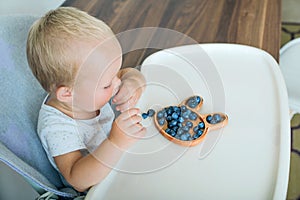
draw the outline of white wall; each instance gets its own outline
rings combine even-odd
[[[48,11],[49,10],[56,8],[61,5],[64,1],[65,0],[0,0],[0,15],[13,14],[25,14],[42,15]]]

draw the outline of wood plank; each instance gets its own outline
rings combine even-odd
[[[161,46],[172,46],[170,43],[174,43],[173,46],[180,45],[191,42],[185,42],[192,39],[200,43],[212,43],[216,42],[245,44],[263,49],[270,53],[275,59],[279,59],[280,37],[281,0],[146,0],[92,0],[88,1],[76,0],[68,0],[61,6],[73,6],[85,11],[107,23],[112,29],[117,34],[127,30],[144,27],[158,27],[167,28],[182,33],[183,37],[176,42],[163,38],[157,38],[157,34],[147,35],[150,43],[159,40]],[[145,57],[158,50],[152,49],[143,49],[124,54],[123,67],[140,65]],[[143,40],[141,37],[147,37],[142,35],[131,41],[133,47]]]
[[[265,23],[265,29],[263,37],[263,44],[261,48],[266,51],[270,53],[278,62],[279,60],[279,52],[281,44],[281,22],[282,14],[281,9],[282,7],[281,0],[268,0],[267,10],[266,14]]]

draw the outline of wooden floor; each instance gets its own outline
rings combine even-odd
[[[278,61],[280,42],[280,29],[281,7],[281,0],[91,0],[87,1],[79,0],[66,0],[62,6],[73,6],[85,11],[107,23],[116,34],[131,29],[143,27],[161,27],[171,29],[182,33],[200,43],[208,43],[217,42],[245,44],[263,49],[270,53]],[[144,58],[156,50],[150,49],[131,52],[130,55],[125,55],[124,66],[133,66],[141,64]],[[180,43],[175,45],[182,45],[182,40]],[[167,42],[165,39],[162,43]]]

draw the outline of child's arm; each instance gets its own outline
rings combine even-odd
[[[121,86],[118,92],[113,99],[113,103],[117,104],[116,109],[122,112],[126,110],[135,106],[137,102],[145,88],[145,79],[143,75],[136,69],[132,68],[124,68],[126,69],[121,69],[118,74],[118,75],[122,82]]]
[[[135,108],[134,109],[130,109],[120,114],[118,118],[114,122],[109,136],[95,151],[84,157],[81,155],[80,151],[76,151],[62,155],[54,157],[57,166],[64,177],[76,190],[80,191],[84,191],[90,187],[102,181],[111,170],[116,164],[119,160],[125,150],[129,148],[137,139],[143,137],[145,133],[145,128],[139,123],[142,119],[138,114],[139,110]]]

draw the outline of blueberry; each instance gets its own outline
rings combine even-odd
[[[163,126],[165,122],[165,118],[161,118],[159,119],[158,120],[158,124],[162,126]]]
[[[172,129],[173,131],[177,132],[177,131],[179,127],[177,126],[173,126]]]
[[[191,137],[191,134],[188,132],[184,133],[188,136],[186,137]]]
[[[147,113],[142,113],[142,118],[145,119],[149,116],[148,115]]]
[[[184,133],[184,131],[182,127],[179,127],[177,131],[177,134],[180,135]]]
[[[188,106],[191,108],[195,108],[197,105],[198,104],[194,101],[193,101],[189,103],[188,102]]]
[[[177,125],[177,121],[175,120],[173,120],[169,122],[169,125],[172,127]]]
[[[188,112],[184,112],[182,115],[183,118],[185,119],[189,118],[189,113]]]
[[[202,130],[198,130],[197,133],[200,137],[203,133],[203,131]]]
[[[167,128],[165,131],[165,132],[173,137],[177,134],[176,133],[174,130]]]
[[[181,115],[178,119],[178,120],[180,123],[184,122],[184,119]]]
[[[220,114],[215,114],[214,113],[213,118],[216,122],[217,123],[221,122],[222,119]]]
[[[166,133],[170,134],[171,133],[171,129],[167,128],[165,131]]]
[[[213,117],[209,123],[211,124],[215,124],[218,123]]]
[[[214,124],[216,124],[222,121],[222,118],[220,114],[215,114],[211,117],[211,121],[210,119],[209,123]]]
[[[166,118],[168,122],[172,120],[172,117],[171,116],[167,116],[167,118]]]
[[[199,104],[201,100],[201,97],[200,96],[196,96],[196,100],[197,104]]]
[[[193,95],[192,97],[191,97],[187,100],[187,104],[192,103],[196,100],[195,99]]]
[[[193,127],[193,123],[191,121],[187,121],[185,124],[187,127],[192,128]]]
[[[190,134],[187,132],[183,133],[181,136],[180,134],[180,139],[184,141],[187,141],[192,139]]]
[[[180,107],[176,106],[173,107],[174,112],[175,112],[179,114],[181,111]]]
[[[199,122],[198,127],[201,129],[203,129],[205,126],[204,122]]]
[[[189,119],[192,120],[196,120],[197,118],[197,114],[195,112],[191,112],[189,115]]]
[[[147,113],[149,117],[153,117],[155,113],[156,112],[152,109],[149,109],[147,112]]]
[[[189,118],[190,113],[191,115],[191,110],[185,110],[187,111],[183,112],[182,117],[186,119]]]
[[[192,138],[195,139],[199,138],[201,136],[197,134],[194,134]]]
[[[183,112],[187,110],[187,107],[184,105],[181,106],[181,111]]]
[[[173,112],[171,116],[173,119],[178,119],[179,116],[178,115],[176,112]]]
[[[196,126],[193,128],[193,132],[196,133],[198,132],[199,128],[200,127]]]
[[[168,107],[166,111],[167,114],[170,115],[174,112],[173,111],[172,107]]]
[[[173,138],[176,134],[177,133],[173,130],[172,131],[171,129],[170,134]]]
[[[157,114],[157,118],[159,119],[164,117],[164,112],[163,111],[159,111]]]
[[[168,115],[166,111],[164,109],[163,111],[165,119]]]
[[[185,134],[182,134],[180,137],[181,140],[186,141],[188,138],[189,137]]]
[[[212,119],[212,116],[210,115],[209,114],[206,118],[207,122],[209,122],[210,123]]]
[[[183,131],[188,132],[190,128],[188,126],[184,126],[182,127]]]
[[[197,98],[194,96],[195,97],[190,97],[187,101],[187,105],[191,108],[195,108],[198,104],[198,103],[201,101],[197,102]]]

